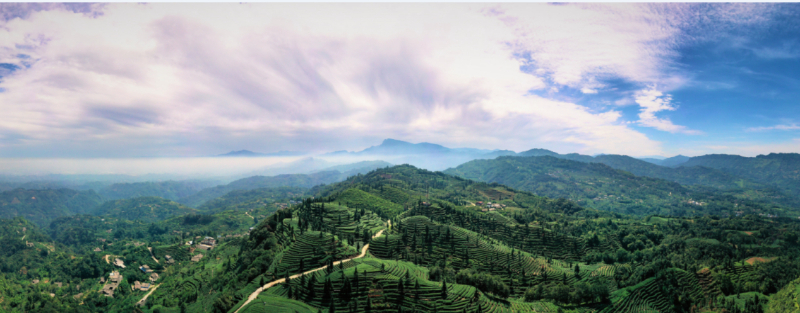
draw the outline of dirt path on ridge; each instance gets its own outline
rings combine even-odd
[[[137,305],[141,305],[145,303],[146,300],[160,285],[161,284],[153,286],[150,290],[142,299],[137,302]]]
[[[148,249],[151,255],[151,256],[155,262],[160,264],[160,263],[154,256],[152,251],[152,247],[148,247],[147,249]]]
[[[285,283],[285,277],[266,284],[255,291],[249,296],[247,301],[233,313],[237,313],[248,304],[255,299],[261,292],[274,286],[281,283]],[[362,247],[361,254],[358,256],[333,262],[334,266],[339,264],[345,262],[355,259],[364,257],[366,255],[369,245],[368,243]],[[304,275],[318,271],[326,268],[328,266],[324,266],[301,273],[290,276],[290,279],[294,279]],[[373,239],[379,237],[384,231],[383,229],[376,234],[372,237]]]

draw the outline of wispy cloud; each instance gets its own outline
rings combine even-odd
[[[0,84],[1,148],[25,155],[208,155],[246,147],[260,151],[358,149],[388,138],[435,142],[451,146],[473,146],[522,150],[537,146],[588,153],[662,154],[661,144],[633,128],[618,110],[593,111],[562,98],[534,95],[533,91],[572,89],[590,95],[607,91],[606,79],[619,79],[645,90],[635,98],[641,108],[639,125],[676,133],[697,133],[656,114],[677,109],[663,93],[686,83],[688,77],[677,62],[684,34],[696,16],[680,5],[611,4],[509,4],[488,6],[479,4],[110,4],[100,7],[8,6],[0,32],[0,63],[12,64],[19,69],[6,72]],[[733,10],[721,16],[753,13]]]
[[[698,131],[689,129],[687,127],[673,124],[669,119],[656,117],[656,113],[664,111],[673,111],[678,108],[671,103],[672,99],[670,95],[666,95],[654,88],[643,90],[637,93],[635,97],[635,101],[640,107],[639,119],[638,123],[643,126],[673,133],[680,133],[696,135],[702,133]]]
[[[784,41],[780,46],[764,47],[753,48],[751,49],[756,56],[760,58],[773,60],[776,59],[791,59],[800,58],[800,48],[795,41]]]
[[[786,131],[791,130],[800,130],[800,125],[796,124],[781,124],[779,125],[770,126],[764,127],[751,127],[746,129],[746,131],[751,132],[758,132],[776,130],[782,130]]]

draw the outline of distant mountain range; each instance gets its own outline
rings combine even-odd
[[[656,158],[638,158],[641,160],[649,162],[658,165],[670,167],[675,167],[688,161],[691,158],[686,156],[678,155],[673,157],[660,159]]]
[[[238,151],[233,151],[223,154],[217,155],[217,157],[264,157],[287,156],[298,156],[305,155],[308,154],[304,152],[292,151],[282,151],[270,153],[260,153],[254,152],[247,150],[240,150]]]
[[[328,184],[341,181],[351,176],[367,173],[375,169],[393,165],[383,161],[364,161],[348,164],[332,166],[317,170],[310,168],[322,164],[328,164],[328,162],[312,158],[307,158],[291,163],[287,166],[274,170],[278,172],[282,170],[296,170],[306,166],[306,170],[299,174],[277,174],[269,176],[265,175],[257,175],[237,180],[225,185],[206,188],[177,201],[192,207],[197,207],[212,199],[219,197],[236,190],[250,190],[262,188],[293,187],[309,188],[323,184]]]
[[[756,183],[746,182],[748,188],[744,189],[730,186],[736,178],[720,173],[713,175],[715,170],[703,167],[674,169],[662,167],[666,171],[653,173],[672,178],[666,179],[634,175],[627,171],[616,169],[602,162],[613,164],[615,160],[623,163],[638,162],[655,167],[659,166],[625,156],[602,155],[595,158],[598,162],[585,162],[549,156],[513,157],[501,157],[491,160],[475,160],[444,171],[444,173],[473,180],[500,184],[551,198],[565,198],[577,201],[580,205],[602,210],[631,214],[658,214],[683,215],[696,210],[691,201],[698,201],[715,204],[706,208],[709,212],[731,207],[737,202],[755,206],[771,207],[776,204],[794,208],[798,201],[775,189],[770,189]],[[697,181],[696,186],[686,186],[675,183],[676,180]],[[708,188],[703,186],[722,185],[726,189]],[[792,216],[798,212],[793,209]],[[703,177],[711,173],[710,177]]]

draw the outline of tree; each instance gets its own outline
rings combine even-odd
[[[443,280],[442,290],[441,291],[441,295],[442,299],[446,299],[447,297],[447,286],[446,281]]]

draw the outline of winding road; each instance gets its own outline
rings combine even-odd
[[[237,313],[248,304],[255,299],[261,292],[274,286],[281,283],[285,283],[285,277],[266,284],[255,291],[249,296],[247,301],[238,309],[233,313]],[[369,244],[367,244],[362,247],[360,256],[358,256],[333,262],[334,266],[354,259],[361,258],[365,256],[369,247]],[[328,266],[324,266],[301,273],[290,276],[290,280],[291,279],[299,278],[300,276],[315,272],[326,268]],[[385,230],[381,230],[372,237],[373,239],[379,237]]]
[[[160,284],[152,287],[148,293],[140,300],[136,304],[140,306],[143,305],[148,297],[160,286]]]

